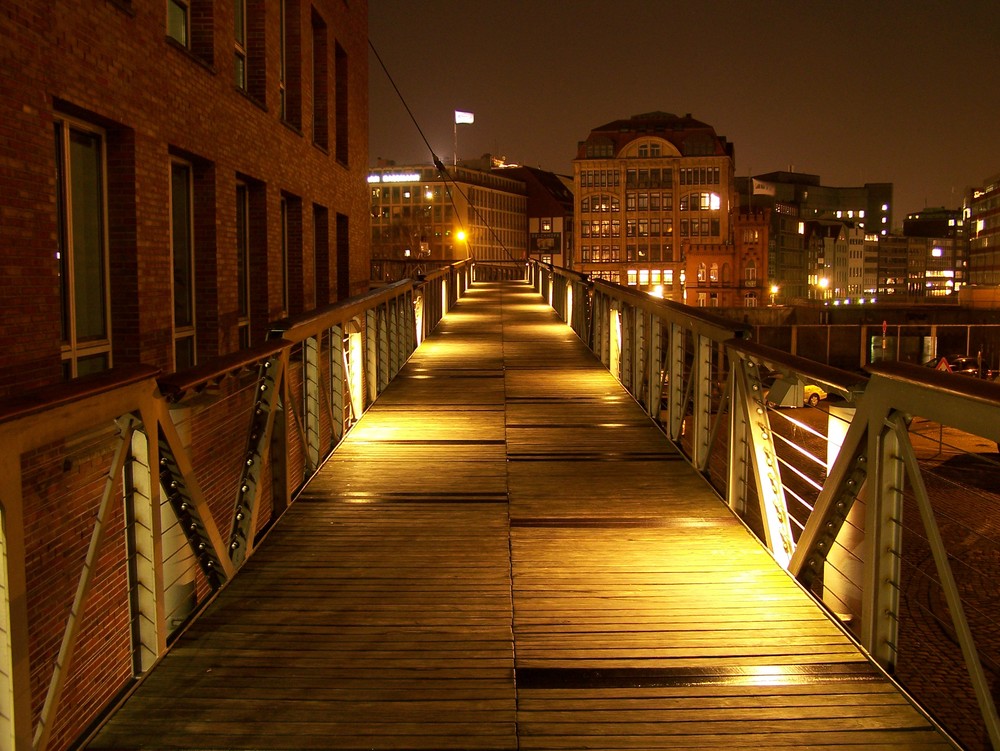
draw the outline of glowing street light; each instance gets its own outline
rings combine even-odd
[[[770,288],[770,305],[774,306],[775,302],[775,298],[779,290],[779,285],[773,284]]]
[[[827,299],[827,292],[830,284],[830,280],[825,277],[819,278],[817,284],[821,291],[820,296],[821,299]]]

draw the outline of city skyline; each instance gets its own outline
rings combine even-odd
[[[999,73],[988,62],[1000,20],[984,1],[947,6],[889,2],[874,7],[852,0],[834,6],[780,2],[758,5],[727,2],[681,7],[630,0],[615,5],[613,14],[594,0],[527,2],[369,0],[369,37],[437,157],[450,164],[454,149],[454,109],[474,113],[476,123],[458,126],[458,156],[469,159],[488,152],[530,166],[570,175],[577,143],[598,125],[652,110],[688,114],[710,125],[735,145],[737,176],[789,170],[820,175],[824,185],[848,186],[874,182],[893,182],[896,222],[924,207],[959,207],[967,189],[1000,172],[1000,145],[994,136],[1000,118]],[[377,60],[370,54],[370,165],[381,158],[403,163],[430,163],[431,155]]]

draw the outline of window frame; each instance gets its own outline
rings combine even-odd
[[[247,39],[247,0],[234,0],[234,84],[238,90],[248,94],[249,85]]]
[[[250,301],[251,297],[250,270],[250,190],[248,182],[237,180],[235,186],[236,205],[235,210],[236,267],[237,299],[237,322],[239,347],[244,348],[250,345]]]
[[[169,38],[186,49],[191,50],[191,4],[190,0],[166,0],[166,31]],[[184,29],[183,27],[184,40],[179,39],[172,33],[171,18],[171,8],[177,8],[183,12]]]
[[[171,277],[172,317],[174,370],[177,370],[178,354],[178,344],[186,339],[191,341],[191,366],[198,363],[197,346],[197,313],[194,212],[194,167],[191,162],[171,156],[169,162],[170,169],[169,212],[171,218],[169,235],[172,273]],[[178,326],[176,318],[177,302],[176,276],[177,264],[176,247],[174,231],[175,226],[174,205],[174,169],[179,166],[186,169],[187,214],[186,218],[188,247],[187,268],[190,292],[190,323]]]
[[[54,119],[54,138],[56,149],[56,189],[57,254],[60,281],[63,330],[60,337],[60,355],[66,379],[77,378],[80,374],[80,361],[101,356],[105,357],[105,370],[113,367],[113,353],[110,263],[110,243],[108,202],[107,135],[104,129],[81,120],[57,113]],[[75,130],[99,138],[100,196],[100,253],[102,262],[101,285],[104,331],[103,336],[81,340],[77,332],[77,300],[75,278],[76,254],[74,250],[72,181],[73,173],[69,151],[71,132]]]

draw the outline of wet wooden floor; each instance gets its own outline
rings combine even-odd
[[[94,749],[708,749],[941,749],[952,748],[772,561],[599,363],[529,287],[511,283],[477,286],[449,315],[350,435],[244,568],[90,745]]]

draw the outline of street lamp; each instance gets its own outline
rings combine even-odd
[[[775,298],[779,290],[779,285],[773,284],[770,288],[770,305],[773,306],[775,305]]]
[[[827,297],[827,291],[829,287],[830,282],[827,277],[823,277],[818,280],[818,285],[821,291],[820,298],[825,300]]]

